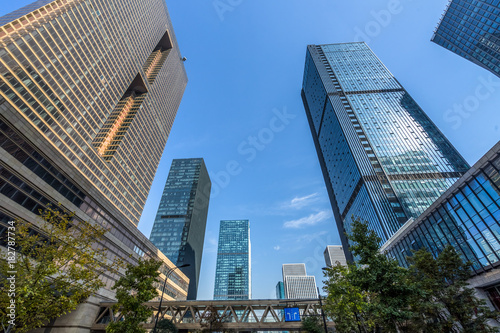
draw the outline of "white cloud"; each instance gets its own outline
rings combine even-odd
[[[280,246],[278,245],[276,246],[274,246],[274,250],[279,251],[280,250]]]
[[[240,205],[236,206],[242,216],[250,214],[258,214],[264,216],[293,216],[297,211],[306,208],[316,212],[320,211],[319,207],[323,207],[323,201],[326,199],[317,192],[301,197],[296,197],[275,203],[263,203],[248,205]]]
[[[318,199],[318,193],[314,193],[309,195],[301,197],[297,197],[293,198],[289,204],[289,207],[297,209],[300,209],[309,205],[314,202]]]
[[[302,228],[308,226],[312,226],[318,224],[323,221],[331,217],[331,212],[327,210],[323,210],[315,214],[312,214],[306,217],[305,217],[295,220],[288,221],[284,222],[283,227],[286,228]]]
[[[328,235],[328,232],[326,231],[322,231],[318,232],[310,234],[304,234],[297,238],[296,239],[295,241],[298,243],[304,244],[312,242],[314,240],[315,240],[319,243],[322,243],[323,241],[322,239],[324,235]]]

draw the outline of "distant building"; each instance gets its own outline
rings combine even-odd
[[[346,235],[351,232],[352,217],[367,221],[371,229],[385,242],[409,219],[418,217],[460,177],[470,168],[467,163],[415,101],[366,44],[362,42],[324,45],[308,45],[307,50],[302,92],[303,101],[333,211],[347,260],[353,261]]]
[[[283,264],[282,269],[284,289],[285,299],[303,299],[318,298],[317,288],[315,278],[314,276],[307,276],[305,264],[302,263],[298,264]]]
[[[220,223],[215,279],[214,300],[238,300],[251,299],[251,257],[250,234],[249,220],[222,220]]]
[[[342,266],[347,266],[347,263],[343,249],[341,245],[337,245],[333,246],[332,245],[328,245],[325,250],[324,253],[325,262],[327,267],[335,266],[338,261]]]
[[[276,286],[276,299],[286,299],[284,289],[284,283],[281,281],[279,281]],[[279,312],[281,316],[282,317],[284,318],[285,314],[283,309]],[[272,332],[281,333],[288,333],[288,331],[274,331]],[[271,332],[264,332],[267,333],[273,333]]]
[[[412,250],[426,248],[436,257],[446,245],[452,245],[463,259],[472,262],[473,275],[469,281],[469,285],[477,288],[478,292],[485,298],[489,296],[494,305],[500,310],[500,272],[498,268],[500,264],[500,142],[499,142],[419,217],[406,223],[401,229],[382,246],[381,251],[398,260],[402,266],[409,267],[407,257],[412,255]]]
[[[285,299],[284,284],[283,282],[279,281],[276,286],[276,298],[279,299]]]
[[[136,228],[149,192],[187,83],[187,77],[166,5],[163,0],[137,1],[61,1],[39,0],[0,18],[0,238],[4,239],[6,223],[18,217],[30,222],[39,222],[38,211],[50,205],[75,214],[74,218],[102,226],[109,230],[99,245],[108,250],[109,258],[117,257],[133,265],[143,256],[163,260],[161,280],[175,266]],[[120,276],[108,273],[101,276],[105,286],[75,311],[51,322],[43,331],[88,332],[99,311],[99,302],[115,300],[115,292],[111,288]],[[189,280],[180,270],[172,271],[163,297],[169,300],[186,298]],[[160,290],[163,284],[160,280],[155,286]]]
[[[282,265],[282,269],[283,277],[288,276],[306,276],[306,269],[305,264],[301,263],[299,264],[284,264]]]
[[[187,300],[195,300],[197,295],[207,217],[211,183],[203,158],[193,158],[191,159],[174,159],[166,182],[150,237],[151,242],[163,252],[176,266],[187,264],[191,265],[180,269],[190,278],[190,283]]]
[[[499,28],[500,18],[500,4],[498,1],[484,0],[453,0],[449,2],[445,12],[432,38],[433,42],[488,70],[500,78],[500,32]]]

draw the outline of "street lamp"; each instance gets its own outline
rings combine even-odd
[[[169,277],[173,272],[174,271],[179,268],[182,268],[190,266],[190,264],[186,264],[172,268],[170,268],[166,275],[166,276],[162,290],[162,294],[160,300],[159,306],[155,320],[155,324],[154,326],[153,333],[156,333],[156,329],[159,317],[159,315],[161,311],[161,307],[165,289],[167,281]]]
[[[323,308],[322,301],[320,293],[319,287],[317,287],[319,303],[320,305],[321,313],[323,321],[325,333],[328,333],[327,328],[326,319]]]
[[[322,314],[324,327],[325,331],[325,333],[327,333],[327,329],[326,320],[322,304],[322,302],[320,294],[319,288],[317,288],[318,290],[318,294],[320,306]],[[332,267],[323,267],[322,270],[324,271],[329,269]]]

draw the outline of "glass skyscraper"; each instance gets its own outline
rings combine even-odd
[[[500,142],[492,151],[475,164],[471,171],[458,181],[421,216],[406,225],[382,247],[381,251],[387,251],[404,266],[410,266],[406,257],[412,255],[411,249],[417,250],[422,247],[426,247],[436,255],[448,244],[453,244],[465,260],[473,263],[474,272],[478,274],[500,263]]]
[[[396,79],[364,42],[323,45],[309,45],[307,49],[302,96],[326,185],[347,260],[352,260],[345,232],[349,233],[352,216],[368,221],[369,225],[385,242],[409,219],[418,217],[427,208],[469,168],[466,162]]]
[[[282,281],[279,281],[276,286],[276,298],[279,299],[285,299],[284,284]]]
[[[473,274],[468,282],[470,286],[477,288],[478,294],[484,297],[488,296],[494,305],[500,310],[500,247],[500,141],[417,219],[411,220],[407,223],[390,239],[382,246],[381,251],[398,260],[402,266],[409,267],[408,256],[412,256],[412,250],[417,250],[423,247],[428,249],[435,257],[448,245],[452,245],[464,260],[472,262]]]
[[[142,256],[163,259],[162,273],[175,266],[136,228],[187,82],[186,75],[165,2],[161,0],[151,0],[146,2],[97,0],[51,1],[41,0],[0,18],[0,224],[18,217],[35,222],[39,210],[50,204],[75,214],[75,218],[101,225],[110,230],[101,245],[108,249],[109,259],[117,257],[134,264]],[[106,286],[75,313],[59,319],[52,325],[65,332],[72,332],[90,328],[102,300],[112,300],[114,293],[111,289],[118,276],[105,273],[102,278]],[[169,279],[165,293],[165,299],[185,299],[189,280],[181,271],[175,271]]]
[[[150,237],[151,242],[163,252],[177,267],[186,264],[191,265],[180,269],[190,278],[190,285],[187,299],[192,300],[196,299],[201,264],[211,185],[210,179],[203,158],[194,158],[192,159],[174,159],[166,182]]]
[[[214,300],[238,300],[251,299],[251,257],[250,234],[249,220],[222,220],[220,223],[217,258],[214,294]]]
[[[453,0],[450,1],[442,18],[432,37],[432,41],[441,46],[490,71],[500,78],[500,2],[495,0]]]

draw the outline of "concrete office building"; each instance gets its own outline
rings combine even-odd
[[[338,245],[332,246],[333,245],[328,245],[325,250],[324,253],[325,262],[327,267],[329,267],[333,266],[337,264],[337,262],[344,266],[347,266],[347,262],[345,256],[342,246]]]
[[[317,289],[315,278],[314,276],[307,276],[305,264],[303,262],[298,264],[282,264],[282,270],[284,289],[285,299],[305,299],[318,298],[318,294]]]
[[[127,0],[118,2],[106,0],[40,0],[0,18],[0,220],[2,224],[17,217],[35,222],[38,210],[50,204],[75,213],[77,218],[110,228],[102,245],[107,248],[110,259],[116,256],[134,264],[141,256],[163,259],[162,273],[175,266],[136,228],[187,82],[186,74],[165,3],[161,0],[142,2]],[[88,332],[102,301],[112,301],[115,293],[110,289],[117,277],[104,275],[105,288],[74,312],[49,324],[43,332]],[[177,270],[169,278],[165,299],[186,299],[189,278]]]

